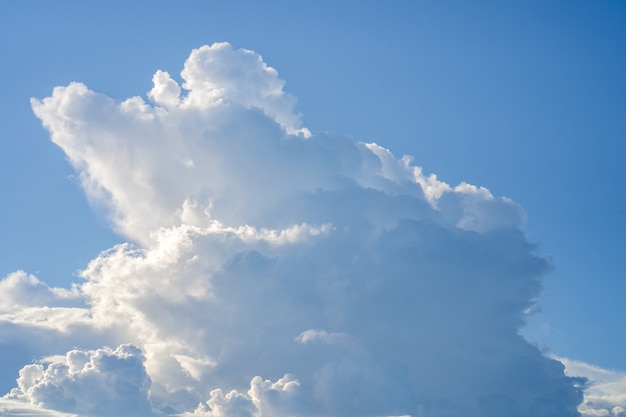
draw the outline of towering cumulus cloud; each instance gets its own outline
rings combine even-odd
[[[50,98],[32,100],[33,110],[78,173],[89,199],[107,208],[113,228],[130,241],[102,253],[82,270],[83,281],[68,289],[53,288],[21,271],[0,281],[0,333],[5,351],[21,351],[40,361],[11,368],[17,385],[0,403],[82,416],[157,415],[208,417],[349,416],[480,417],[574,417],[582,397],[580,380],[565,376],[562,363],[545,357],[518,334],[550,267],[523,234],[524,211],[510,199],[493,197],[487,189],[464,183],[452,187],[414,165],[410,157],[397,158],[386,148],[326,134],[311,134],[294,110],[295,99],[283,90],[284,82],[256,53],[221,43],[193,50],[182,69],[180,84],[163,71],[155,73],[148,103],[138,96],[119,103],[78,83],[55,88]]]

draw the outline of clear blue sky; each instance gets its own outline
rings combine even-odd
[[[547,279],[539,304],[543,310],[532,319],[528,338],[547,344],[555,354],[611,368],[626,369],[624,318],[626,314],[626,83],[626,3],[619,1],[488,2],[362,1],[252,2],[135,2],[3,2],[0,7],[2,137],[0,141],[0,187],[3,197],[0,221],[0,276],[23,269],[54,285],[66,285],[98,252],[124,240],[111,232],[103,214],[90,208],[62,152],[53,145],[30,109],[29,97],[47,97],[53,87],[77,81],[117,99],[147,94],[152,74],[158,69],[168,70],[176,80],[190,49],[222,40],[258,52],[287,82],[285,89],[297,98],[304,125],[314,132],[327,131],[381,144],[398,156],[413,155],[417,164],[452,185],[463,181],[489,188],[494,195],[507,196],[522,204],[528,216],[527,233],[542,253],[551,255],[555,270]]]

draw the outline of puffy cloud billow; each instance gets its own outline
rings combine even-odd
[[[128,416],[145,415],[151,408],[147,397],[150,384],[150,380],[143,365],[143,356],[137,347],[130,345],[122,345],[115,349],[100,349],[94,352],[75,350],[68,352],[63,359],[50,359],[45,369],[42,364],[28,365],[21,369],[17,381],[18,386],[6,398],[13,399],[22,399],[49,409],[79,413],[81,415],[106,416]]]
[[[284,83],[258,54],[219,43],[194,50],[185,63],[180,84],[164,71],[156,72],[147,102],[138,96],[119,102],[77,83],[55,88],[50,97],[32,100],[32,109],[79,174],[88,198],[107,209],[114,229],[130,241],[102,253],[81,271],[83,281],[68,289],[51,288],[21,271],[7,276],[0,285],[8,290],[0,297],[0,328],[5,352],[23,349],[43,361],[14,370],[18,384],[3,401],[84,416],[125,415],[166,415],[228,417],[328,416],[501,417],[574,417],[583,398],[579,380],[565,375],[562,363],[546,357],[517,333],[541,289],[541,280],[551,267],[523,234],[524,212],[513,200],[493,196],[487,189],[463,183],[453,187],[424,172],[407,157],[397,158],[386,148],[328,134],[310,133],[294,110],[295,99],[283,90]]]

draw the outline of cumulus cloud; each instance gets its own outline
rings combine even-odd
[[[139,349],[131,345],[122,345],[114,350],[108,348],[90,352],[78,350],[69,351],[63,358],[53,359],[45,366],[39,363],[26,366],[19,371],[18,386],[9,393],[6,398],[32,403],[44,408],[83,415],[104,416],[147,416],[152,415],[148,394],[151,382],[143,365],[144,358]]]
[[[192,413],[183,413],[181,417],[257,417],[308,415],[310,411],[305,399],[301,397],[300,384],[292,375],[286,375],[275,382],[264,380],[258,376],[254,377],[250,384],[250,388],[246,394],[233,390],[225,394],[220,388],[210,392],[210,399],[204,404],[200,404]]]
[[[54,410],[90,415],[135,413],[194,416],[399,416],[576,416],[582,396],[577,380],[564,375],[562,363],[546,357],[517,334],[550,266],[523,234],[524,212],[514,201],[492,195],[487,189],[464,183],[452,186],[424,172],[408,157],[397,158],[386,148],[328,134],[311,134],[302,124],[293,98],[283,91],[284,83],[258,54],[222,43],[195,49],[184,64],[181,84],[161,70],[155,74],[148,102],[136,96],[119,103],[78,83],[55,88],[50,97],[32,100],[33,110],[80,176],[89,199],[108,208],[113,227],[130,241],[100,254],[81,272],[82,282],[67,290],[50,289],[33,277],[5,279],[7,287],[40,294],[35,307],[16,291],[1,300],[0,332],[14,347],[45,338],[49,343],[30,348],[39,357],[62,354],[65,359],[23,367],[10,398]],[[55,305],[61,319],[44,321],[42,310]],[[72,367],[70,355],[82,355],[85,365]],[[112,367],[104,369],[97,358],[102,358]],[[78,386],[91,388],[89,395],[79,391]]]

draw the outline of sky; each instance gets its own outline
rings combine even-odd
[[[336,415],[340,416],[557,415],[620,416],[626,407],[624,305],[626,250],[623,191],[626,187],[626,7],[619,1],[489,2],[298,2],[197,2],[137,4],[34,1],[0,5],[3,122],[0,184],[5,199],[1,211],[0,304],[2,368],[0,409],[7,415],[172,415],[205,416]],[[590,379],[583,398],[579,375]]]

